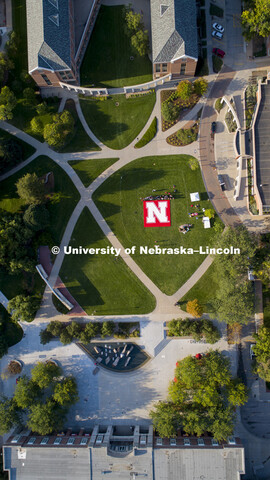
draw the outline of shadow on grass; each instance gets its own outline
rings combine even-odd
[[[82,110],[84,115],[87,122],[94,134],[104,142],[111,141],[115,139],[119,134],[124,132],[128,130],[129,126],[125,123],[121,122],[115,122],[111,121],[111,117],[107,114],[102,111],[101,106],[101,100],[95,100],[91,100],[81,101]],[[112,101],[109,97],[107,101]],[[87,105],[87,109],[88,110],[83,106]]]
[[[165,171],[160,169],[158,170],[152,169],[134,168],[124,172],[118,171],[111,177],[106,181],[106,191],[108,191],[112,194],[118,192],[122,190],[127,191],[131,190],[138,189],[144,185],[156,180],[160,179],[165,175]],[[99,194],[103,189],[103,185],[95,191],[93,197],[96,199]],[[157,192],[147,191],[145,193],[146,196],[155,196]],[[177,192],[178,198],[184,198],[184,194],[178,193]],[[99,204],[101,203],[99,200]]]

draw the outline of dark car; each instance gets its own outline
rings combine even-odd
[[[212,122],[211,127],[211,132],[213,135],[216,131],[216,122]]]
[[[223,176],[220,174],[219,173],[218,178],[219,184],[223,192],[226,188]]]
[[[219,56],[217,57],[223,58],[225,56],[225,52],[222,50],[218,48],[213,48],[212,51],[213,54]]]

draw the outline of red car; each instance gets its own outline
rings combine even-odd
[[[212,51],[213,54],[219,56],[217,57],[223,58],[225,56],[225,52],[222,50],[217,48],[213,48]]]

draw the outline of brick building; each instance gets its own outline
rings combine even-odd
[[[168,74],[172,74],[176,78],[184,76],[194,76],[198,59],[197,21],[196,0],[151,0],[151,15],[152,49],[153,77],[156,79]]]

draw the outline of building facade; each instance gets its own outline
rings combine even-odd
[[[9,480],[73,480],[77,478],[81,480],[103,480],[107,475],[110,480],[134,480],[138,477],[143,477],[149,480],[191,480],[202,478],[210,480],[240,480],[240,475],[245,473],[244,460],[244,450],[239,438],[230,437],[227,442],[220,443],[207,436],[201,438],[184,436],[180,433],[174,438],[168,438],[162,439],[155,436],[152,426],[131,425],[96,425],[93,429],[86,432],[82,429],[76,433],[69,429],[61,434],[41,437],[30,432],[23,432],[11,436],[3,447],[4,467],[9,473]]]

